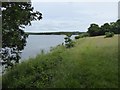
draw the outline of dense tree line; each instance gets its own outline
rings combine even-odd
[[[90,36],[94,36],[105,35],[106,32],[113,32],[115,34],[120,34],[120,20],[119,18],[116,22],[106,23],[100,26],[98,25],[93,23],[93,25],[92,23],[88,29],[87,34],[88,32]]]

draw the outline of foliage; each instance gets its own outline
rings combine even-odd
[[[86,32],[84,33],[83,34],[84,37],[89,37],[89,33]]]
[[[117,34],[115,33],[120,34],[120,19],[118,20],[117,21],[115,25],[115,29],[117,31],[113,33]]]
[[[21,63],[3,75],[3,88],[53,88],[118,88],[118,53],[118,37],[116,34],[113,38],[105,39],[104,40],[104,36],[92,38],[90,37],[86,39],[85,38],[81,38],[75,42],[75,47],[68,49],[67,49],[63,46],[56,47],[53,51],[47,54],[42,54],[38,55],[35,59],[31,58],[25,62]]]
[[[3,80],[3,88],[9,88],[7,87],[12,88],[38,88],[49,87],[47,86],[51,83],[54,76],[54,73],[50,70],[55,68],[62,62],[62,58],[59,52],[53,51],[55,52],[52,52],[48,54],[41,54],[35,58],[35,60],[32,58],[26,62],[24,62],[18,65],[11,70],[10,68],[3,77],[4,77]],[[13,83],[9,82],[10,79]],[[17,83],[14,83],[15,82]]]
[[[89,33],[85,32],[86,33],[83,33],[79,35],[80,37],[81,38],[85,37],[89,37]]]
[[[71,34],[66,34],[66,37],[64,38],[65,40],[65,44],[66,48],[70,48],[74,46],[72,39],[70,37],[73,35]]]
[[[98,36],[100,34],[98,32],[100,31],[100,27],[96,24],[91,24],[89,28],[88,27],[88,32],[90,35],[91,36]]]
[[[105,36],[106,34],[105,38],[109,37],[113,37],[114,35],[114,33],[112,32],[105,32]]]
[[[85,32],[83,33],[82,33],[77,36],[75,36],[75,39],[77,39],[85,37],[89,37],[89,33]]]
[[[75,36],[75,39],[79,39],[80,38],[79,34],[78,36]]]
[[[40,20],[42,18],[42,14],[39,12],[38,11],[34,12],[33,9],[35,9],[31,6],[31,2],[2,2],[2,58],[3,62],[2,64],[6,65],[6,69],[8,66],[12,66],[15,64],[12,62],[18,63],[20,58],[20,53],[22,49],[23,51],[25,44],[26,46],[26,38],[29,36],[23,31],[26,25],[31,25],[31,21],[38,20]]]
[[[87,32],[91,35],[89,36],[94,36],[105,35],[105,32],[112,32],[116,34],[120,34],[120,21],[119,18],[116,22],[106,23],[100,26],[100,27],[96,24],[91,24],[90,27],[89,27]]]
[[[64,35],[69,34],[76,35],[81,33],[83,32],[78,32],[72,31],[74,32],[67,31],[69,32],[65,31],[67,32],[63,31],[64,32],[60,31],[58,32],[40,32],[42,33],[38,32],[39,33],[31,32],[27,32],[28,35]]]
[[[110,23],[106,23],[100,27],[100,32],[99,30],[100,35],[104,35],[106,33],[104,32],[109,32],[111,28],[109,24]]]

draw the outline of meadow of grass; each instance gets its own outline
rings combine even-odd
[[[43,53],[39,55],[35,58],[31,58],[28,60],[16,66],[11,70],[8,70],[6,74],[4,75],[3,76],[3,87],[10,88],[8,87],[19,88],[45,88],[43,87],[50,88],[117,88],[118,86],[118,37],[116,34],[114,37],[110,38],[104,38],[104,36],[95,37],[91,37],[81,38],[75,41],[75,45],[73,48],[67,49],[63,46],[59,46],[55,48],[49,53],[45,54]]]

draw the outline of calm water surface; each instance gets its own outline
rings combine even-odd
[[[21,57],[22,61],[26,59],[29,59],[30,57],[34,57],[42,51],[40,50],[44,50],[45,52],[49,52],[51,47],[54,47],[60,44],[64,43],[64,39],[65,35],[30,35],[27,40],[27,43],[24,50],[23,51],[21,56],[22,58]],[[72,37],[73,40],[74,36],[74,34]]]
[[[60,44],[64,43],[64,39],[65,35],[30,35],[27,39],[27,43],[25,47],[25,48],[22,53],[20,62],[23,61],[24,61],[30,58],[30,57],[34,57],[39,54],[40,54],[41,50],[44,50],[45,52],[49,52],[51,47],[54,47]],[[2,66],[0,66],[0,77],[2,74]],[[75,35],[74,35],[70,38],[74,39]]]
[[[53,47],[54,47],[64,42],[64,37],[66,36],[60,35],[30,35],[27,40],[27,43],[25,49],[23,51],[22,55],[22,59],[27,59],[31,57],[34,57],[42,51],[40,50],[45,50],[43,51],[48,52],[52,46]]]

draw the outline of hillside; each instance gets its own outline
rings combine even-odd
[[[50,87],[55,88],[114,88],[118,87],[118,37],[117,35],[111,38],[104,38],[104,36],[82,38],[75,41],[75,47],[71,48],[72,49],[67,49],[63,46],[58,46],[52,50],[51,51],[50,53],[46,54],[43,53],[39,55],[35,58],[31,58],[31,59],[18,65],[14,68],[12,70],[8,70],[8,71],[3,77],[3,87],[25,88],[39,88],[43,87],[50,88]]]

